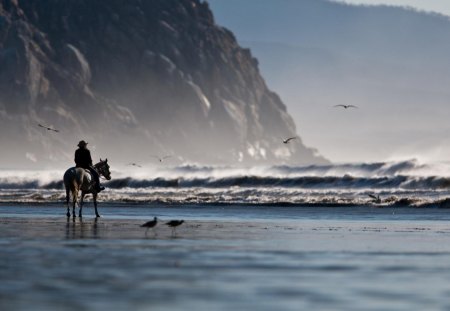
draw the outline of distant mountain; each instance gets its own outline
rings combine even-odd
[[[211,163],[323,163],[327,161],[302,144],[301,139],[286,146],[281,139],[297,134],[295,124],[278,96],[268,89],[249,50],[239,47],[232,33],[216,24],[207,3],[196,0],[79,0],[75,1],[55,0],[0,0],[0,144],[0,167],[32,165],[72,164],[74,148],[80,139],[88,140],[95,157],[107,157],[121,163],[133,161],[150,161],[148,156],[170,154],[180,161]],[[37,126],[38,123],[60,129],[59,133],[51,132]]]
[[[421,12],[408,8],[385,6],[357,6],[322,0],[226,0],[209,0],[217,21],[233,31],[242,45],[250,48],[260,62],[261,69],[269,84],[277,90],[298,125],[305,141],[313,141],[323,154],[334,160],[348,161],[360,159],[379,160],[399,155],[413,157],[417,153],[427,153],[432,157],[445,158],[450,150],[449,124],[447,120],[450,110],[450,16]],[[333,104],[353,104],[364,108],[351,114],[339,114],[329,110]]]

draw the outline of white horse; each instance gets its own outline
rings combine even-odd
[[[70,193],[72,193],[73,207],[73,217],[76,217],[75,211],[75,207],[77,202],[78,196],[79,191],[81,190],[81,197],[79,207],[79,217],[82,217],[82,210],[84,197],[88,194],[92,194],[94,203],[96,217],[100,217],[100,216],[97,210],[97,196],[96,183],[94,182],[90,172],[83,168],[73,167],[68,169],[65,173],[63,178],[66,191],[67,217],[71,217],[69,205],[70,197]],[[111,174],[109,170],[109,166],[106,158],[103,162],[100,158],[100,162],[94,165],[94,169],[98,172],[99,175],[104,177],[108,180],[112,179],[111,178]]]

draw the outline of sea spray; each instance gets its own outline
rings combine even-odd
[[[441,163],[435,164],[421,164],[414,160],[409,161],[372,163],[300,166],[267,166],[245,167],[186,165],[170,167],[166,166],[150,166],[139,169],[113,170],[114,179],[104,183],[108,190],[101,193],[101,200],[115,202],[144,202],[209,204],[285,204],[331,206],[358,206],[363,205],[386,206],[447,206],[446,199],[450,189],[450,165]],[[0,171],[0,202],[56,202],[64,200],[65,193],[60,170],[47,171]],[[380,200],[374,200],[369,194],[380,194]]]

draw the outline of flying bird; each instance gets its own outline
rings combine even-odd
[[[184,223],[184,220],[172,220],[166,223],[165,224],[170,227],[172,228],[172,235],[176,234],[175,233],[176,227],[177,227]]]
[[[291,137],[283,140],[284,145],[285,144],[287,144],[292,140],[299,138],[295,136],[296,137]]]
[[[140,226],[142,227],[146,227],[147,229],[145,235],[146,233],[146,236],[148,231],[151,227],[153,231],[154,229],[154,228],[157,224],[158,223],[158,219],[157,217],[153,217],[155,218],[151,221],[149,221],[145,223],[142,225]],[[156,234],[156,232],[154,231],[155,236]]]
[[[170,155],[168,155],[161,157],[153,155],[150,157],[152,157],[156,158],[159,162],[163,162],[164,160],[173,157]]]
[[[345,109],[352,108],[358,108],[357,106],[353,105],[344,105],[340,104],[342,105],[336,105],[333,107],[341,107]]]
[[[367,195],[372,198],[373,200],[374,198],[375,203],[381,203],[381,200],[380,195],[374,196],[376,195],[370,194]]]
[[[130,163],[127,165],[131,166],[135,166],[141,168],[142,168],[142,166],[138,164],[134,163]]]
[[[39,124],[37,125],[40,127],[46,129],[49,131],[59,132],[59,130],[46,126]]]

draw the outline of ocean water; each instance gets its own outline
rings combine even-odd
[[[61,171],[0,171],[0,310],[308,310],[450,310],[450,251],[449,166],[445,164],[424,165],[414,161],[401,162],[298,167],[215,167],[186,165],[175,167],[155,167],[132,170],[113,170],[113,178],[99,197],[100,219],[94,218],[92,202],[87,201],[82,218],[66,218]],[[162,220],[155,231],[142,229],[139,225],[155,216]],[[162,222],[171,219],[183,219],[187,222],[178,228],[175,235]]]
[[[289,166],[243,167],[185,165],[177,166],[150,166],[142,168],[129,168],[115,169],[112,162],[112,180],[103,182],[108,189],[101,194],[100,200],[111,202],[181,204],[230,204],[324,206],[345,206],[450,207],[449,195],[450,185],[450,163],[422,164],[415,160],[410,161],[297,167]],[[62,177],[64,170],[48,171],[16,171],[0,170],[0,202],[24,202],[28,203],[45,202],[51,203],[64,201],[64,195]]]

